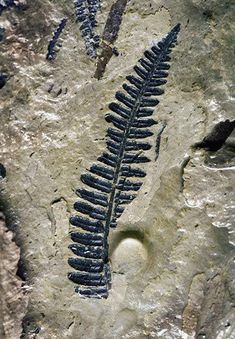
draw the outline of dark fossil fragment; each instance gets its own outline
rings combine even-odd
[[[100,0],[74,0],[75,8],[76,21],[80,23],[80,30],[85,43],[86,49],[87,54],[92,58],[96,58],[97,54],[97,49],[99,46],[99,36],[95,34],[94,30],[97,23],[96,20],[96,15],[98,11],[100,8]]]
[[[107,65],[113,54],[118,55],[115,48],[112,47],[118,36],[118,35],[122,20],[122,17],[126,7],[128,0],[117,0],[111,7],[105,26],[102,36],[102,43],[101,45],[102,51],[98,59],[96,71],[94,76],[98,79],[101,79],[105,71]]]
[[[162,126],[158,132],[157,133],[156,143],[155,148],[155,162],[158,159],[160,151],[160,146],[162,133],[163,133],[166,127],[166,123],[164,122],[162,125]]]
[[[14,7],[16,6],[15,1],[16,0],[4,0],[0,2],[0,16],[3,11],[4,10],[9,8]]]
[[[134,67],[135,75],[126,76],[127,82],[123,86],[123,90],[116,93],[116,102],[109,104],[110,112],[106,116],[106,120],[115,126],[107,129],[107,149],[90,168],[88,173],[82,174],[81,180],[86,187],[76,190],[79,199],[74,206],[78,214],[70,218],[71,225],[79,228],[78,232],[74,231],[70,235],[74,243],[69,248],[78,258],[70,257],[68,263],[75,271],[69,273],[68,278],[77,284],[76,291],[81,297],[96,298],[107,298],[111,283],[111,278],[108,254],[109,247],[108,238],[110,228],[116,227],[118,218],[122,215],[125,205],[131,203],[142,184],[142,180],[146,174],[141,165],[151,160],[143,153],[151,148],[151,144],[146,139],[154,134],[150,129],[157,122],[151,118],[154,108],[159,102],[155,97],[163,94],[163,90],[158,87],[165,84],[168,73],[171,49],[175,46],[180,27],[178,23],[164,39],[145,52],[143,58],[139,60],[139,65]]]
[[[6,170],[4,165],[0,163],[0,179],[7,177],[6,176]]]
[[[0,72],[0,89],[2,89],[5,85],[8,79],[8,76],[4,73]]]
[[[200,142],[195,144],[194,147],[199,148],[203,148],[209,151],[216,151],[220,149],[222,147],[226,140],[230,135],[235,127],[235,120],[231,121],[227,119],[226,121],[222,121],[215,125],[211,132]]]
[[[16,8],[20,10],[24,10],[28,8],[28,6],[24,3],[22,3],[18,0],[19,1],[15,0],[0,0],[0,15],[1,15],[3,11],[11,8]]]
[[[4,27],[0,27],[0,42],[2,42],[4,40],[5,36],[5,28]]]
[[[67,19],[65,18],[63,19],[62,19],[56,30],[53,35],[52,39],[49,42],[48,47],[48,51],[46,57],[47,60],[54,60],[56,57],[56,47],[58,47],[59,46],[58,41],[60,37],[60,36],[64,29],[66,25],[67,21]]]

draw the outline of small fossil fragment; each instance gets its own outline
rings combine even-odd
[[[20,9],[24,10],[28,8],[28,7],[25,2],[25,1],[22,2],[18,0],[0,0],[0,16],[4,10],[9,9],[14,7]]]
[[[160,150],[161,137],[163,132],[166,127],[167,126],[165,122],[162,125],[162,127],[160,129],[157,133],[156,143],[155,150],[155,162],[158,159]]]
[[[2,0],[0,3],[0,16],[3,11],[4,10],[9,8],[14,7],[16,6],[15,1],[16,0]]]
[[[0,28],[0,42],[2,42],[4,40],[5,36],[5,28],[1,27]]]
[[[3,178],[7,177],[6,176],[6,169],[3,164],[0,163],[0,179]]]
[[[105,71],[106,66],[114,53],[117,57],[118,54],[115,54],[117,50],[115,47],[113,49],[112,45],[117,39],[120,27],[122,21],[122,17],[127,4],[127,0],[117,0],[112,6],[109,13],[105,26],[102,36],[102,41],[101,45],[102,51],[98,59],[96,71],[94,77],[98,79],[101,79]]]
[[[216,151],[220,149],[222,147],[226,140],[230,135],[235,127],[235,120],[231,121],[227,119],[226,121],[222,121],[215,125],[210,133],[200,142],[195,144],[194,147],[199,148],[203,148],[209,151]]]
[[[8,76],[5,74],[1,72],[0,73],[0,89],[2,89],[5,85],[8,79]]]
[[[65,18],[63,19],[62,19],[58,27],[54,33],[52,38],[49,42],[48,47],[48,52],[46,56],[46,59],[49,60],[54,60],[56,57],[56,46],[60,46],[58,45],[58,41],[60,37],[60,36],[66,25],[67,21],[67,19]]]

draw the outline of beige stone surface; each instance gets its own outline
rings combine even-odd
[[[19,222],[17,232],[20,241],[31,290],[27,317],[24,322],[24,338],[65,339],[128,339],[161,338],[165,339],[190,338],[229,339],[235,337],[234,316],[235,289],[234,282],[234,189],[234,150],[229,152],[225,146],[214,155],[202,150],[195,150],[191,147],[206,135],[218,121],[234,118],[233,98],[234,60],[233,50],[234,38],[234,5],[232,1],[200,0],[131,0],[128,4],[116,45],[121,55],[111,58],[102,81],[94,80],[95,62],[87,58],[78,27],[74,22],[72,1],[29,1],[29,8],[24,12],[11,11],[1,14],[0,25],[7,29],[6,41],[0,44],[2,65],[11,78],[0,91],[0,137],[1,161],[7,169],[6,191]],[[76,200],[74,189],[81,185],[79,177],[105,148],[105,132],[108,126],[104,119],[109,104],[145,49],[168,32],[178,21],[182,26],[179,42],[172,55],[172,65],[165,91],[155,112],[156,119],[168,123],[162,137],[159,159],[154,163],[154,149],[149,153],[153,161],[146,166],[147,175],[143,186],[134,202],[127,207],[116,230],[110,232],[110,255],[113,273],[113,285],[108,300],[84,300],[75,294],[73,285],[67,278],[70,239],[68,235],[70,228],[68,220]],[[62,37],[62,45],[55,61],[46,62],[47,43],[60,19],[65,16],[71,18]],[[101,32],[108,12],[113,1],[104,1],[97,30]],[[234,148],[234,135],[228,141]]]

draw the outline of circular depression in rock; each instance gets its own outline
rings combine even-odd
[[[116,247],[112,255],[112,268],[113,272],[118,272],[116,273],[123,274],[134,275],[138,271],[142,269],[146,266],[147,260],[148,255],[147,250],[144,245],[141,241],[135,238],[128,237],[123,239],[122,239]]]

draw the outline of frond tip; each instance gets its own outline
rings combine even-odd
[[[96,19],[96,15],[98,11],[100,8],[100,0],[75,0],[74,2],[75,8],[76,22],[80,22],[80,30],[85,43],[86,51],[88,55],[92,58],[96,58],[97,54],[96,50],[99,46],[99,40],[100,40],[99,36],[94,33],[94,30],[97,23]]]
[[[123,84],[123,90],[116,93],[116,102],[112,102],[109,106],[110,111],[106,116],[106,121],[114,126],[107,129],[107,149],[90,168],[88,173],[81,175],[81,180],[86,187],[81,188],[76,191],[80,199],[73,205],[78,214],[70,218],[70,223],[81,230],[71,232],[71,238],[75,244],[70,245],[70,249],[78,258],[69,258],[68,263],[75,271],[69,273],[68,278],[78,285],[75,290],[81,297],[94,298],[107,298],[111,283],[111,278],[108,255],[108,237],[110,229],[117,226],[117,220],[122,214],[126,205],[133,201],[142,185],[142,179],[147,175],[140,165],[151,161],[144,153],[152,147],[149,138],[154,134],[151,129],[157,122],[152,117],[155,107],[160,102],[155,98],[165,93],[160,86],[165,85],[168,74],[171,49],[175,46],[180,27],[178,23],[164,39],[145,52],[138,65],[134,67],[135,74],[126,77],[127,83]]]
[[[48,51],[46,57],[47,60],[54,60],[56,57],[56,48],[58,45],[58,41],[60,37],[60,36],[64,29],[67,23],[67,18],[63,18],[65,19],[62,19],[56,30],[53,35],[52,39],[49,42],[48,47]]]

